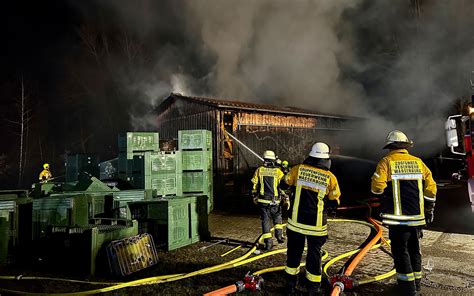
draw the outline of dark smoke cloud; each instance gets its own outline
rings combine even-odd
[[[117,57],[115,73],[123,88],[122,96],[131,102],[130,115],[135,128],[145,129],[151,122],[142,115],[152,106],[156,106],[170,91],[294,106],[326,112],[369,117],[370,131],[367,138],[359,140],[381,148],[386,133],[394,128],[403,129],[417,143],[416,151],[428,157],[444,147],[443,122],[458,98],[469,94],[468,82],[474,59],[472,36],[474,4],[466,0],[397,1],[351,0],[317,1],[285,1],[281,0],[235,1],[210,0],[206,1],[115,1],[96,1],[93,5],[77,4],[85,16],[107,28],[113,28],[117,32],[127,32],[147,49],[147,59],[131,67],[126,65],[126,60]]]

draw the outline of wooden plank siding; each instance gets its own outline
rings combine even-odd
[[[227,189],[224,184],[227,180],[224,175],[232,173],[232,179],[236,180],[234,186],[236,191],[245,191],[248,186],[248,179],[254,168],[260,165],[260,160],[244,148],[240,147],[237,143],[233,143],[233,161],[229,162],[223,155],[225,137],[222,128],[224,121],[232,127],[226,126],[236,137],[260,155],[266,150],[273,150],[282,159],[286,159],[292,164],[300,162],[305,159],[312,145],[317,141],[327,142],[336,153],[350,143],[346,133],[351,133],[359,127],[363,121],[359,119],[347,118],[339,116],[311,115],[305,114],[301,115],[285,113],[281,114],[275,111],[244,108],[222,104],[208,103],[204,100],[194,102],[191,98],[171,96],[166,103],[158,107],[156,116],[157,130],[160,134],[160,138],[177,138],[178,130],[191,129],[204,129],[211,130],[213,134],[213,164],[215,175],[216,195],[227,193]],[[232,168],[225,168],[232,162]]]

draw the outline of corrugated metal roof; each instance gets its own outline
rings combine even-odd
[[[180,99],[190,101],[195,103],[202,104],[217,108],[225,108],[241,110],[249,110],[259,112],[264,112],[284,114],[301,116],[322,117],[334,118],[349,119],[364,119],[362,118],[321,113],[309,110],[291,107],[280,107],[272,105],[258,104],[238,101],[230,99],[220,99],[209,97],[187,96],[177,93],[171,93],[169,97],[161,105],[168,105],[174,99]],[[160,106],[156,109],[160,110]]]

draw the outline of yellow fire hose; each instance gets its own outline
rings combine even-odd
[[[329,261],[324,265],[323,272],[327,278],[330,278],[327,272],[328,268],[335,263],[356,253],[360,251],[360,248],[342,254],[334,258]],[[396,274],[395,268],[386,273],[372,277],[364,279],[358,281],[359,285],[367,284],[375,281],[379,281],[390,277]],[[260,275],[271,272],[280,271],[285,269],[285,266],[278,266],[260,270],[253,273],[253,274]],[[373,225],[364,221],[353,220],[345,219],[328,219],[328,221],[337,222],[352,222],[362,224],[373,228]],[[391,241],[382,238],[382,242],[389,246]],[[376,249],[382,246],[382,244],[377,244],[370,249]],[[324,255],[322,256],[322,260],[326,259],[329,254],[325,251]],[[305,266],[305,263],[301,263],[301,267]]]
[[[250,250],[243,255],[237,258],[227,262],[188,273],[184,274],[163,275],[141,279],[123,283],[102,283],[105,284],[112,284],[112,286],[87,291],[66,293],[56,293],[52,294],[46,293],[30,293],[21,291],[17,291],[0,288],[0,291],[2,291],[14,294],[31,295],[88,295],[107,292],[129,287],[144,285],[157,284],[175,281],[192,277],[194,276],[207,274],[240,266],[273,255],[286,252],[287,248],[279,249],[264,253],[248,259],[248,257],[257,249],[257,242]],[[345,219],[327,219],[331,222],[351,222],[373,227],[373,225],[364,221]],[[367,279],[362,282],[367,283],[385,278],[394,275],[389,273],[371,278]],[[351,253],[359,250],[355,250],[348,253],[338,256],[339,260],[355,253]],[[24,277],[24,279],[50,279],[52,278],[30,277]],[[0,278],[13,280],[18,278],[13,276],[9,277],[5,276]],[[264,272],[269,272],[276,267],[259,271],[260,273]],[[90,284],[103,284],[98,282],[84,282]],[[258,243],[262,243],[263,239],[261,235],[258,240]],[[66,281],[83,282],[80,281],[64,279]],[[327,258],[327,252],[325,252],[324,259]],[[330,263],[333,259],[326,264],[325,267]],[[336,260],[330,264],[332,264],[338,260]],[[62,279],[55,279],[58,280],[64,280]]]
[[[242,245],[238,245],[240,246],[235,247],[232,249],[220,255],[222,257],[226,256],[231,253],[242,247]]]

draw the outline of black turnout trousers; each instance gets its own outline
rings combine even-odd
[[[415,295],[415,280],[420,281],[422,276],[422,258],[419,239],[420,239],[421,230],[419,227],[403,226],[389,226],[389,237],[391,241],[391,248],[397,275],[397,280],[400,287],[406,295]]]
[[[327,236],[316,236],[306,235],[287,229],[287,267],[298,269],[304,249],[306,238],[307,240],[307,245],[306,270],[307,270],[306,277],[312,284],[319,286],[321,281],[321,276],[322,272],[321,265],[321,249],[327,240]],[[296,275],[293,276],[289,275],[289,281],[296,281]]]
[[[261,204],[260,207],[261,218],[262,226],[262,230],[263,234],[270,234],[272,226],[272,220],[275,226],[282,224],[282,213],[280,205]],[[275,238],[282,238],[282,227],[275,227]]]

